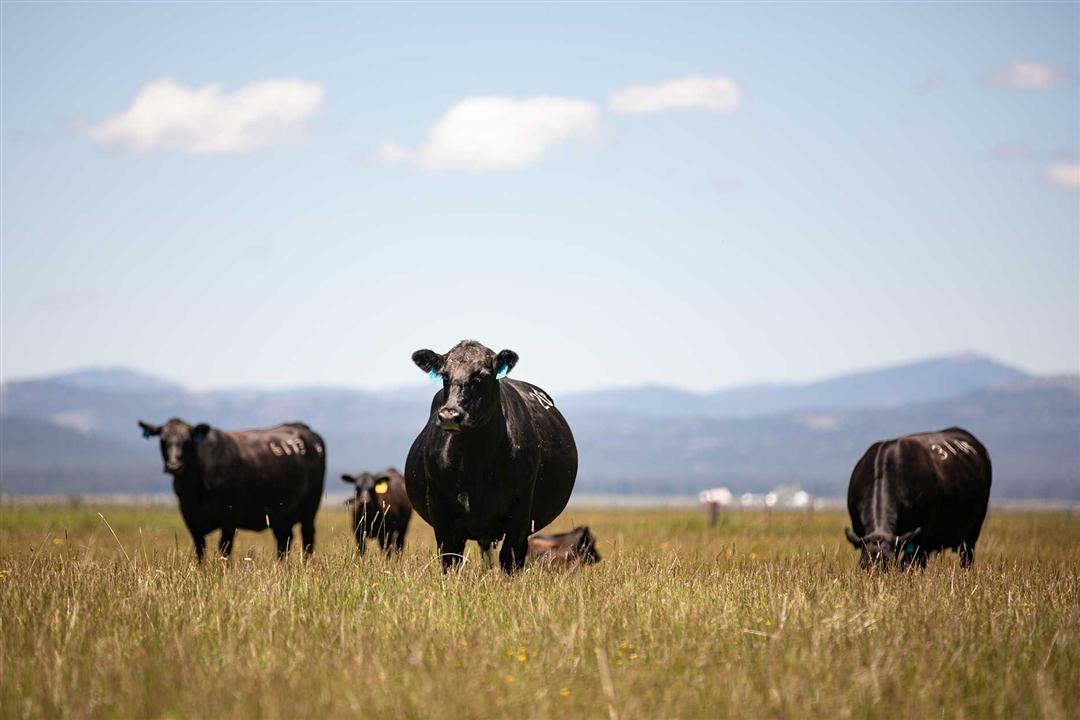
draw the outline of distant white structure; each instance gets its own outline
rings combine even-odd
[[[765,502],[765,495],[753,493],[743,493],[739,498],[739,503],[741,507],[757,507],[764,506]]]
[[[699,501],[705,505],[709,516],[709,526],[711,527],[716,525],[718,521],[718,511],[721,506],[728,507],[733,503],[734,499],[733,493],[727,487],[720,487],[706,490],[699,492]]]
[[[808,493],[797,486],[781,486],[764,495],[764,503],[766,507],[797,508],[806,508],[810,506],[812,502],[812,498]]]
[[[715,525],[718,518],[718,512],[721,507],[761,508],[799,509],[812,508],[815,500],[811,495],[796,485],[783,485],[765,494],[755,493],[744,493],[736,497],[727,487],[721,487],[704,490],[699,493],[699,500],[706,508],[709,514],[709,526]]]
[[[726,487],[719,487],[701,491],[699,494],[699,501],[704,504],[715,503],[724,506],[728,506],[732,504],[734,499],[733,493]]]

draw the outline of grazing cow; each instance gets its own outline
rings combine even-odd
[[[548,535],[535,535],[529,539],[528,550],[528,560],[533,563],[558,564],[571,564],[578,563],[591,564],[602,560],[596,548],[596,539],[587,526],[579,526],[568,532]]]
[[[408,525],[412,514],[412,507],[408,497],[403,476],[394,467],[378,474],[365,473],[355,476],[343,474],[341,480],[356,485],[356,494],[348,503],[351,510],[352,524],[359,553],[364,555],[366,538],[377,538],[381,549],[389,556],[395,549],[398,553],[403,549]]]
[[[974,559],[975,546],[987,511],[991,482],[991,463],[986,448],[972,434],[960,428],[954,427],[942,431],[911,435],[873,444],[855,466],[848,489],[848,506],[852,527],[844,530],[850,543],[861,551],[860,564],[864,567],[888,567],[894,564],[925,566],[929,554],[948,548],[959,551],[962,567],[969,567]]]
[[[413,507],[434,529],[444,571],[461,562],[466,542],[474,539],[485,552],[502,540],[499,557],[501,568],[510,573],[524,565],[529,535],[552,522],[566,506],[576,478],[577,450],[569,427],[547,392],[529,383],[504,378],[519,359],[510,349],[495,353],[475,341],[463,341],[443,355],[427,349],[413,353],[413,362],[443,384],[431,405],[430,417],[409,451],[405,471],[406,487]]]
[[[309,556],[314,549],[315,517],[324,487],[325,447],[322,438],[303,423],[284,424],[273,428],[241,431],[224,431],[202,424],[192,426],[176,417],[159,426],[138,421],[145,438],[159,437],[165,473],[171,474],[183,518],[193,538],[197,557],[201,562],[206,548],[205,534],[220,528],[219,550],[225,558],[231,554],[236,529],[260,531],[269,527],[275,536],[279,560],[284,557],[292,542],[294,524],[300,523],[304,553]]]

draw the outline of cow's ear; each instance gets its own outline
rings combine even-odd
[[[194,443],[198,444],[207,436],[210,431],[210,426],[205,423],[200,423],[193,428],[191,434],[191,438]]]
[[[148,438],[159,435],[161,430],[160,426],[152,425],[143,421],[139,420],[137,425],[142,429],[143,437],[148,439]]]
[[[438,374],[442,371],[445,358],[437,353],[429,349],[421,349],[412,354],[412,361],[423,371],[430,374]]]
[[[902,535],[897,538],[896,543],[899,547],[903,548],[907,543],[915,541],[921,534],[923,528],[919,527],[916,529]]]
[[[342,474],[340,479],[344,482],[354,484],[356,483],[357,478],[353,476],[346,474]]]
[[[495,359],[496,378],[501,378],[506,376],[511,371],[518,361],[518,354],[511,350],[505,349],[499,352]]]
[[[856,548],[861,548],[863,544],[862,540],[857,536],[853,532],[850,527],[845,527],[844,531],[846,539]]]
[[[583,551],[587,549],[589,545],[594,543],[595,541],[588,526],[580,526],[576,529],[580,531],[580,533],[577,545],[578,550]]]

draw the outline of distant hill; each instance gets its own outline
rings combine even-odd
[[[94,367],[48,377],[47,381],[85,389],[127,392],[136,392],[178,390],[182,387],[175,383],[147,374],[121,367]]]
[[[978,355],[967,354],[939,358],[853,373],[807,384],[762,384],[728,389],[706,394],[698,394],[657,386],[605,390],[569,396],[562,401],[562,407],[576,411],[601,412],[629,412],[636,415],[669,417],[695,415],[748,417],[814,409],[849,409],[898,406],[959,396],[976,390],[1012,384],[1029,378],[1024,372]]]
[[[1080,500],[1080,378],[1027,380],[1015,385],[989,388],[953,398],[890,408],[796,412],[747,418],[693,417],[659,419],[625,414],[576,413],[568,416],[578,439],[583,475],[589,479],[591,492],[684,492],[705,486],[726,485],[740,492],[761,492],[782,484],[798,484],[814,494],[836,496],[844,494],[853,465],[865,449],[875,440],[958,425],[975,433],[989,448],[994,470],[993,496],[1020,499]]]
[[[857,373],[806,385],[753,386],[700,395],[663,387],[597,392],[555,398],[574,429],[581,460],[578,489],[582,492],[687,493],[722,483],[742,492],[767,490],[779,484],[796,483],[819,495],[843,495],[852,465],[872,440],[959,424],[975,432],[990,447],[995,469],[995,497],[1080,500],[1080,382],[1075,378],[1035,378],[986,358],[964,355]],[[336,488],[339,473],[403,464],[408,448],[428,413],[432,386],[374,393],[341,388],[251,389],[194,392],[164,380],[114,368],[6,383],[0,387],[0,493],[169,491],[171,484],[162,473],[156,443],[144,441],[134,422],[140,418],[159,423],[173,416],[229,428],[259,427],[292,420],[307,421],[324,436],[328,450],[328,489]]]

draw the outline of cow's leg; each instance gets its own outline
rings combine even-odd
[[[293,534],[291,524],[286,526],[274,527],[273,530],[277,546],[277,560],[284,560],[292,544]]]
[[[222,527],[221,534],[219,540],[219,553],[222,558],[230,558],[233,547],[236,529],[233,527]]]
[[[453,533],[447,532],[440,533],[436,530],[436,538],[443,569],[444,573],[458,566],[463,562],[466,540]]]
[[[960,545],[959,549],[960,563],[963,568],[970,568],[974,561],[975,546],[974,542],[965,541]]]
[[[490,569],[495,565],[494,549],[494,543],[482,543],[480,545],[480,551],[486,567]]]
[[[507,534],[503,541],[499,556],[500,564],[503,570],[508,573],[512,573],[524,567],[528,548],[528,534],[527,527],[525,531],[519,531]]]
[[[313,554],[315,543],[315,520],[314,515],[301,520],[301,537],[303,545],[303,551],[305,558],[309,557]]]
[[[201,563],[205,555],[206,541],[205,536],[207,523],[201,512],[196,507],[181,502],[180,507],[182,517],[192,537],[197,561]]]
[[[384,554],[388,556],[390,555],[393,549],[392,538],[392,531],[384,524],[379,534],[379,539],[380,547]]]
[[[402,553],[403,551],[405,540],[405,533],[404,529],[399,529],[395,536],[395,549],[398,554]]]

